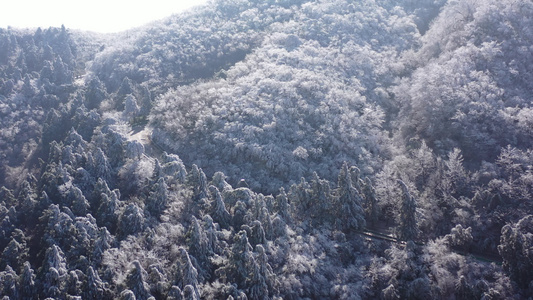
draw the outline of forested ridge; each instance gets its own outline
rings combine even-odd
[[[213,0],[208,4],[126,32],[104,35],[60,28],[0,29],[0,295],[5,299],[531,299],[533,286],[533,2],[505,0],[356,0]]]

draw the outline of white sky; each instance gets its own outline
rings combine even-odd
[[[0,0],[0,27],[5,28],[9,26],[22,28],[29,27],[40,27],[44,29],[51,26],[58,27],[64,24],[67,28],[93,31],[106,33],[122,31],[160,19],[182,11],[194,6],[205,4],[207,0],[119,0]]]

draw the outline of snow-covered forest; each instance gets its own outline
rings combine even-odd
[[[4,299],[527,299],[533,295],[533,0],[213,0],[209,4],[127,32],[106,35],[59,28],[0,29],[0,297]]]

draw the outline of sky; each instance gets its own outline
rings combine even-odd
[[[160,19],[185,10],[194,6],[205,4],[208,0],[145,0],[141,1],[135,0],[7,0],[2,3],[0,11],[0,28],[5,28],[9,26],[20,28],[35,27],[47,28],[51,26],[58,27],[64,25],[68,28],[107,33],[123,31]]]

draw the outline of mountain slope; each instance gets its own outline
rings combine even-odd
[[[279,1],[215,0],[208,5],[122,34],[102,35],[52,28],[44,30],[0,30],[0,279],[0,294],[15,299],[55,298],[122,299],[456,299],[489,298],[522,299],[533,293],[530,252],[532,231],[533,163],[531,112],[531,2],[480,0],[456,1],[287,0]]]

